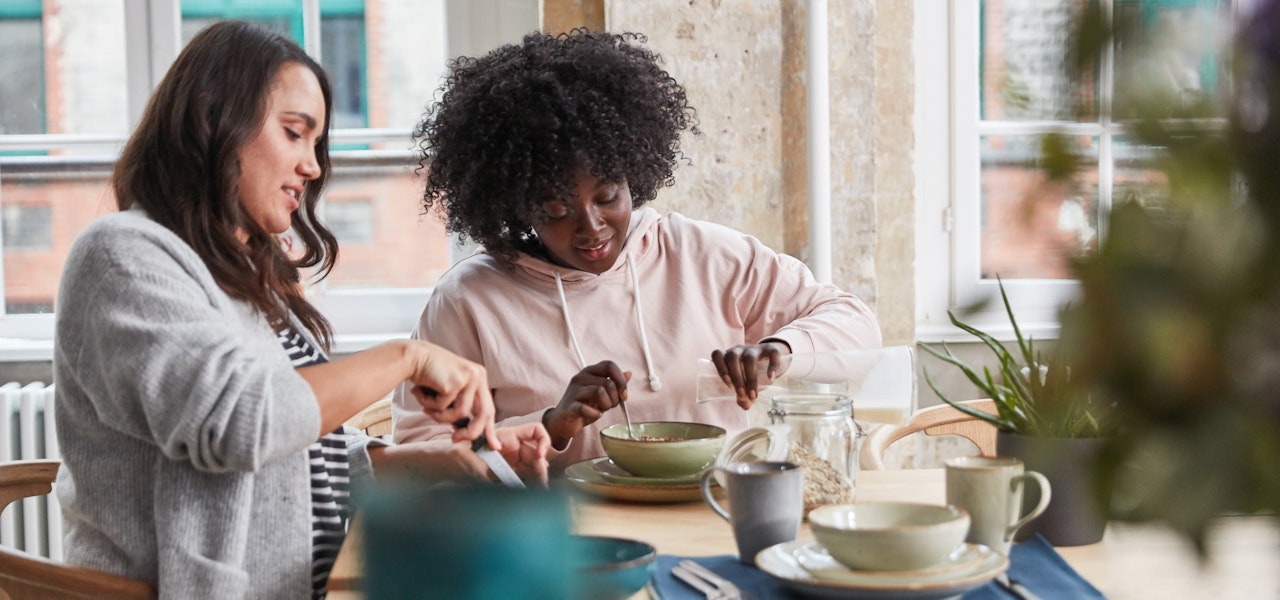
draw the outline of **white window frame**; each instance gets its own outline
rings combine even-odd
[[[988,298],[992,300],[983,310],[962,316],[963,320],[1003,340],[1014,339],[994,280],[983,280],[980,269],[981,202],[980,191],[980,136],[994,134],[1035,134],[1051,130],[1066,134],[1098,137],[1102,155],[1099,165],[1100,230],[1105,227],[1105,216],[1110,206],[1110,136],[1117,133],[1105,119],[1097,123],[1066,124],[1037,122],[981,121],[979,107],[979,14],[980,0],[950,0],[938,10],[915,12],[916,82],[917,214],[917,294],[916,337],[919,342],[972,341],[973,337],[951,324],[946,312]],[[1039,339],[1057,338],[1059,308],[1078,295],[1079,284],[1076,280],[1020,279],[1003,282],[1023,333]],[[1110,56],[1104,62],[1099,93],[1105,106],[1110,104]]]
[[[340,353],[356,351],[389,339],[404,337],[412,330],[431,292],[429,288],[331,289],[323,282],[308,288],[312,300],[330,320],[336,333],[334,351]],[[125,2],[126,53],[129,124],[137,123],[152,92],[181,48],[181,9],[180,0],[141,0]],[[536,6],[526,0],[445,0],[446,28],[457,33],[448,42],[448,55],[472,54],[497,45],[498,41],[533,28],[524,26],[521,21],[538,17]],[[5,315],[0,304],[0,361],[47,361],[53,357],[54,314]],[[76,146],[123,147],[125,136],[48,134],[0,137],[0,150],[58,150]],[[334,129],[330,141],[336,145],[388,142],[399,145],[411,138],[411,129]],[[413,150],[396,151],[370,150],[332,151],[331,156],[336,163],[346,158],[375,158],[417,166],[418,155]],[[320,14],[318,0],[303,0],[303,29],[307,52],[318,59]],[[115,161],[116,155],[88,157],[81,155],[66,160],[88,161],[105,168]],[[468,250],[450,243],[451,263]],[[0,299],[3,295],[3,273],[0,265]]]
[[[916,337],[919,342],[972,341],[972,336],[951,325],[946,312],[986,297],[993,300],[984,311],[964,315],[963,320],[1006,342],[1014,338],[1000,300],[996,282],[980,278],[980,136],[994,134],[1011,135],[1055,132],[1075,136],[1092,136],[1098,139],[1099,239],[1104,239],[1111,205],[1113,176],[1112,139],[1124,135],[1124,128],[1110,120],[1115,55],[1109,47],[1102,56],[1099,77],[1100,120],[1094,123],[981,121],[979,108],[980,0],[949,0],[922,11],[917,3],[914,37],[916,57],[916,196],[918,200],[916,251]],[[1079,282],[1074,280],[1007,280],[1004,285],[1023,333],[1041,340],[1058,337],[1058,312],[1063,305],[1079,296]],[[1253,6],[1253,0],[1235,0],[1233,11],[1237,18]],[[1105,10],[1112,10],[1112,1],[1104,0]]]

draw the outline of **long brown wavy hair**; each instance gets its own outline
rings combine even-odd
[[[331,271],[339,249],[334,235],[317,219],[316,208],[330,169],[328,146],[332,91],[323,69],[290,39],[250,23],[223,20],[202,30],[185,47],[154,92],[135,131],[123,149],[110,181],[121,211],[136,205],[188,243],[202,259],[221,288],[230,296],[250,303],[280,328],[291,311],[327,349],[332,337],[331,327],[321,313],[304,298],[299,269],[318,266],[317,277],[322,280]],[[270,87],[276,73],[287,63],[299,63],[312,70],[319,82],[325,102],[325,123],[314,150],[322,175],[306,183],[300,208],[292,214],[292,228],[303,244],[303,255],[291,260],[275,235],[262,229],[242,208],[239,200],[240,150],[255,138],[265,121]],[[248,240],[241,243],[236,231],[248,232]]]

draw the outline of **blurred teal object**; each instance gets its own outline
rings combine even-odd
[[[512,598],[556,600],[581,597],[574,571],[576,563],[570,550],[570,510],[567,495],[558,490],[512,489],[489,485],[427,487],[421,484],[384,483],[358,490],[357,501],[363,525],[364,587],[367,599],[438,598],[478,600],[506,600]]]
[[[571,540],[580,583],[579,598],[598,600],[620,600],[630,597],[644,587],[651,578],[657,554],[653,545],[635,540],[608,537],[576,535]]]

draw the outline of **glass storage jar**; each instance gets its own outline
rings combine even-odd
[[[804,467],[804,515],[819,505],[853,503],[857,466],[856,454],[860,433],[859,428],[852,416],[852,399],[844,395],[831,393],[808,392],[781,394],[773,398],[769,414],[775,434],[786,436],[787,460]]]

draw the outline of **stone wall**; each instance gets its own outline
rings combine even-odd
[[[802,0],[616,0],[594,3],[587,0],[543,0],[544,27],[552,31],[569,29],[601,7],[608,30],[643,32],[673,75],[684,84],[698,114],[701,136],[688,136],[683,145],[692,162],[678,168],[675,187],[662,191],[653,206],[716,222],[753,234],[772,247],[806,260],[810,259],[806,141],[806,44],[808,3]],[[914,342],[914,253],[912,29],[913,4],[881,0],[842,0],[828,3],[833,261],[833,283],[860,296],[877,312],[887,345]]]

